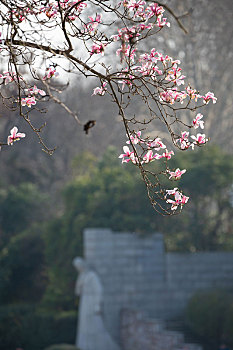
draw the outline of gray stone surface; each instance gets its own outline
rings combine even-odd
[[[119,341],[120,337],[120,313],[123,308],[127,308],[144,311],[151,318],[168,319],[178,316],[184,309],[189,299],[195,291],[208,288],[233,287],[233,253],[212,252],[204,253],[166,253],[164,249],[163,235],[157,233],[145,237],[141,237],[133,233],[123,233],[113,232],[109,229],[85,229],[84,234],[84,255],[87,262],[97,273],[101,281],[103,289],[103,311],[105,326],[114,340]]]
[[[173,331],[169,331],[165,329],[164,325],[160,320],[150,319],[146,319],[144,315],[140,312],[136,312],[128,309],[123,309],[121,312],[121,338],[124,350],[201,350],[200,346],[196,344],[190,344],[184,343],[184,337],[182,333]]]

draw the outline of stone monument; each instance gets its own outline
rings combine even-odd
[[[103,318],[103,288],[100,279],[95,271],[89,269],[83,258],[77,257],[73,260],[73,264],[79,273],[79,275],[75,287],[75,294],[80,297],[79,307],[78,324],[76,342],[76,346],[82,350],[102,350],[107,348],[109,350],[121,350],[113,340],[105,328]]]

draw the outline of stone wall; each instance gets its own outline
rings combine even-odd
[[[108,229],[86,229],[84,233],[84,254],[87,262],[99,275],[104,288],[104,312],[105,326],[117,341],[120,337],[120,313],[123,308],[128,308],[145,312],[149,317],[163,319],[170,319],[182,312],[189,298],[195,291],[205,288],[233,287],[233,253],[195,253],[191,254],[171,253],[166,253],[164,249],[163,236],[158,233],[145,237],[141,237],[133,233],[115,233]]]

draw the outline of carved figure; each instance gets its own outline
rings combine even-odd
[[[83,258],[77,257],[73,260],[73,264],[79,273],[79,275],[75,287],[75,295],[80,296],[78,322],[78,327],[76,341],[76,346],[82,350],[120,350],[117,344],[112,339],[106,329],[103,322],[103,310],[102,306],[103,290],[99,277],[96,273],[88,268]]]

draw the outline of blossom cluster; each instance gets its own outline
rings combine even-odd
[[[58,77],[59,75],[59,73],[57,72],[55,67],[48,67],[47,69],[46,67],[46,72],[44,78],[43,76],[43,80],[45,80],[49,79],[53,77]]]
[[[36,105],[36,97],[34,96],[38,95],[42,96],[46,96],[46,92],[45,91],[40,89],[35,85],[32,88],[28,89],[24,89],[24,93],[28,96],[24,98],[21,98],[21,104],[22,106],[26,106],[30,108],[32,107],[30,106]]]
[[[17,76],[15,72],[5,72],[2,74],[0,74],[0,78],[3,79],[5,85],[7,85],[12,82],[15,81],[17,81]]]
[[[208,139],[205,134],[197,133],[197,135],[190,135],[190,133],[186,131],[185,131],[181,133],[181,137],[179,137],[176,139],[176,143],[179,148],[180,146],[180,149],[185,150],[189,148],[194,149],[195,145],[199,146],[207,143],[208,141]],[[203,128],[204,128],[204,121],[203,123],[198,125],[196,121],[197,120],[197,116],[196,119],[193,120],[194,128],[196,128],[199,126]],[[191,138],[192,140],[189,139]]]
[[[164,8],[156,3],[152,3],[148,5],[149,4],[145,1],[139,0],[140,1],[134,0],[128,0],[130,1],[124,0],[126,1],[121,1],[120,0],[119,5],[123,4],[124,7],[128,9],[131,15],[134,20],[137,19],[143,22],[147,22],[149,19],[153,18],[154,20],[154,25],[155,25],[160,28],[165,26],[166,24],[169,28],[171,23],[167,22],[167,18],[163,18]]]
[[[171,159],[172,155],[174,155],[174,151],[168,151],[165,145],[158,136],[157,138],[156,138],[152,140],[150,139],[146,139],[146,140],[141,138],[141,133],[140,131],[136,133],[131,135],[130,136],[130,140],[125,143],[134,145],[134,146],[138,144],[143,147],[144,151],[142,155],[143,156],[138,159],[138,158],[135,154],[135,150],[131,151],[130,150],[128,146],[124,146],[123,149],[124,153],[123,153],[118,157],[122,159],[122,163],[127,163],[131,162],[134,164],[138,164],[140,160],[141,165],[142,164],[146,164],[155,160],[158,160],[163,158],[167,160]],[[155,151],[162,151],[160,150],[164,150],[161,154],[157,153],[152,153]]]
[[[166,146],[158,136],[154,139],[142,138],[141,131],[140,131],[129,134],[129,140],[125,143],[133,147],[132,151],[128,146],[123,146],[123,152],[119,157],[122,161],[122,163],[132,163],[135,165],[145,165],[153,161],[163,159],[166,161],[166,170],[165,175],[168,174],[170,180],[179,180],[186,171],[186,169],[181,170],[178,168],[174,170],[170,170],[167,165],[167,161],[171,159],[174,154],[174,150],[168,151]],[[194,149],[195,145],[199,146],[205,144],[208,140],[204,134],[191,135],[189,140],[189,132],[185,131],[181,133],[181,137],[177,138],[176,142],[179,147],[184,150],[189,148]],[[176,187],[174,190],[167,190],[166,201],[166,203],[171,204],[171,210],[173,211],[187,203],[189,198],[181,193]],[[196,117],[193,121],[193,127],[196,128],[200,127],[204,129],[204,122],[200,119],[204,116],[198,113]],[[167,195],[171,195],[175,197],[172,199],[167,199]],[[138,146],[140,146],[141,153],[139,156]]]
[[[77,19],[82,11],[88,6],[83,1],[61,0],[59,2],[55,1],[48,1],[46,4],[42,1],[38,1],[31,6],[13,9],[9,14],[9,16],[13,16],[17,19],[19,23],[27,20],[28,15],[34,15],[38,17],[39,15],[44,14],[47,19],[56,19],[60,14],[60,9],[66,11],[70,11],[68,18],[71,22]]]
[[[171,190],[166,190],[167,194],[166,193],[165,199],[169,195],[173,198],[171,199],[166,199],[166,201],[167,203],[171,204],[171,210],[175,210],[180,206],[181,210],[183,206],[183,205],[187,203],[190,197],[186,196],[179,191],[178,188],[175,188]]]

